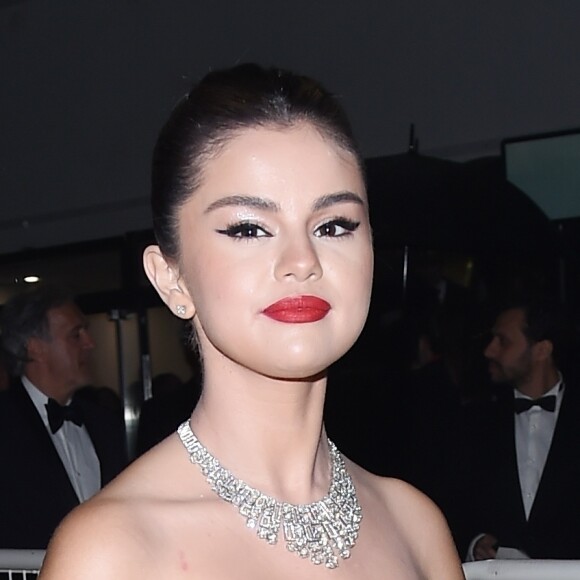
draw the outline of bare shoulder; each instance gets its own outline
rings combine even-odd
[[[384,507],[391,523],[398,531],[399,535],[414,555],[426,578],[442,578],[457,580],[464,578],[460,561],[445,518],[437,506],[424,494],[412,486],[398,479],[376,476],[355,465],[353,472],[357,482],[376,498]]]
[[[404,513],[408,509],[434,513],[440,512],[431,500],[421,492],[409,484],[399,479],[376,475],[366,470],[353,462],[349,461],[348,467],[349,471],[357,482],[365,488],[379,495],[389,508],[399,511],[399,506]]]
[[[401,480],[387,477],[381,477],[369,474],[373,478],[375,482],[389,506],[391,510],[403,513],[419,514],[423,517],[426,517],[438,519],[440,512],[433,502],[421,492],[409,484]]]
[[[134,562],[141,562],[146,552],[146,544],[143,540],[138,526],[125,502],[119,500],[97,497],[72,511],[60,525],[50,543],[40,577],[44,580],[67,578],[82,578],[88,580],[102,580],[123,577],[135,577]]]
[[[181,473],[182,468],[191,475],[188,464],[176,442],[168,441],[137,461],[93,498],[75,509],[62,522],[50,543],[40,577],[43,580],[62,579],[105,580],[123,578],[138,578],[143,579],[164,577],[161,569],[167,557],[167,539],[171,537],[173,529],[185,525],[180,514],[188,513],[192,522],[199,519],[196,482]]]

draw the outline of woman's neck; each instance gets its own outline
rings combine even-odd
[[[326,376],[307,381],[276,380],[244,371],[226,375],[210,371],[206,373],[202,395],[192,415],[191,424],[194,433],[223,466],[248,484],[267,494],[292,503],[306,503],[319,499],[327,492],[330,478],[328,449],[322,423]]]

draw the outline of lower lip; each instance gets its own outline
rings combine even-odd
[[[301,296],[281,300],[273,304],[264,310],[263,314],[274,320],[285,323],[295,324],[316,322],[324,318],[328,313],[330,309],[330,305],[326,301],[316,297],[310,296]]]

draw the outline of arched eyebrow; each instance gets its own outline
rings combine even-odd
[[[246,207],[274,212],[280,211],[280,205],[270,200],[255,196],[237,195],[231,195],[219,199],[211,203],[206,209],[204,213],[209,213],[223,207],[239,206]],[[327,208],[333,205],[343,203],[354,203],[365,206],[364,200],[359,195],[349,191],[342,191],[325,195],[317,199],[313,205],[313,211],[319,211]]]
[[[233,195],[218,199],[209,205],[206,209],[204,213],[208,213],[217,209],[230,206],[240,206],[276,212],[280,210],[280,206],[274,202],[260,197],[241,195]]]
[[[313,205],[313,211],[317,211],[325,209],[333,205],[341,203],[353,203],[364,206],[365,204],[364,200],[358,194],[348,191],[343,191],[321,196]]]

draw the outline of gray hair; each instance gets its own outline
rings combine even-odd
[[[28,356],[28,342],[30,338],[35,337],[48,340],[50,336],[48,318],[48,311],[73,301],[73,296],[69,291],[59,286],[49,285],[44,285],[14,296],[4,306],[0,315],[0,344],[6,363],[7,369],[11,376],[20,376],[23,372],[26,365],[30,360]]]

